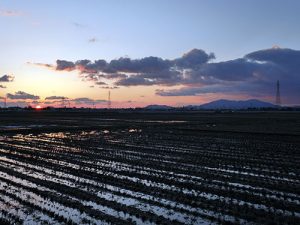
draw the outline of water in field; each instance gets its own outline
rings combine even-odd
[[[156,126],[156,123],[120,125],[96,129],[82,129],[53,132],[20,132],[4,134],[0,139],[0,218],[15,224],[169,224],[216,224],[225,222],[243,224],[263,224],[274,220],[287,221],[291,224],[295,224],[300,220],[299,165],[299,142],[280,141],[272,136],[254,136],[250,134],[236,134],[204,132],[189,130],[189,125],[182,122],[179,128],[171,122]]]

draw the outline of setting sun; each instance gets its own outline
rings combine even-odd
[[[38,110],[42,108],[40,105],[37,105],[35,108]]]

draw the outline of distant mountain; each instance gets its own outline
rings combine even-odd
[[[188,109],[201,110],[208,110],[227,109],[236,109],[234,110],[253,108],[274,108],[279,107],[273,104],[255,99],[245,100],[238,100],[240,101],[232,100],[221,99],[219,100],[213,101],[205,104],[199,105],[193,105],[185,106],[184,108]],[[144,107],[144,109],[149,110],[170,110],[175,109],[177,108],[166,105],[157,105],[155,104]]]
[[[188,106],[188,108],[197,109],[239,109],[258,108],[273,108],[277,107],[276,105],[266,102],[255,99],[245,100],[236,101],[234,100],[229,100],[221,99],[197,106]]]
[[[168,110],[173,109],[175,108],[170,106],[164,105],[149,105],[145,107],[144,108],[144,109],[151,110]]]

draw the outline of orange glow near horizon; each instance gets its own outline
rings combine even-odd
[[[43,108],[39,105],[38,105],[34,108],[37,110],[39,110]]]

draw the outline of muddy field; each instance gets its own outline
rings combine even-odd
[[[0,112],[0,224],[7,224],[238,224],[300,224],[300,113],[286,112],[196,113],[169,113],[83,112],[57,112],[36,111],[32,112]]]

